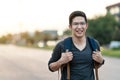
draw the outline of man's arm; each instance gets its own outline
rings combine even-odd
[[[72,60],[73,56],[72,52],[65,52],[67,53],[62,53],[61,58],[57,61],[50,64],[49,67],[51,71],[57,71],[62,65],[67,63]]]
[[[95,62],[96,60],[96,63],[95,63],[98,67],[98,68],[102,66],[100,65],[103,65],[105,61],[103,58],[103,57],[100,51],[93,51],[92,57]]]
[[[60,68],[63,63],[59,60],[55,62],[54,62],[49,65],[50,70],[54,72],[55,71],[56,71]]]

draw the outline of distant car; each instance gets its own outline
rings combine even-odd
[[[119,48],[120,46],[120,41],[111,41],[110,45],[108,46],[111,48]]]

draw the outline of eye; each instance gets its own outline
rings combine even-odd
[[[79,23],[78,22],[74,22],[73,25],[79,25]]]
[[[80,25],[85,25],[87,23],[83,22],[80,22]]]
[[[85,22],[73,22],[73,25],[77,26],[78,25],[85,25],[87,23]]]

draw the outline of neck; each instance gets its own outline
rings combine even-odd
[[[80,38],[72,37],[73,42],[77,49],[78,48],[79,50],[83,50],[85,48],[86,44],[86,37],[85,36]]]
[[[82,44],[86,43],[86,36],[80,37],[78,38],[73,36],[72,38],[74,43],[80,45],[78,44]]]

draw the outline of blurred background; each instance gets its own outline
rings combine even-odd
[[[86,0],[1,0],[0,3],[0,66],[1,64],[0,71],[0,79],[3,80],[53,80],[57,79],[57,72],[53,73],[49,71],[47,67],[47,63],[51,55],[52,51],[54,47],[58,42],[66,37],[71,35],[71,31],[69,29],[68,25],[69,14],[74,11],[76,10],[80,10],[85,12],[88,18],[88,22],[89,26],[87,32],[87,36],[92,36],[98,40],[101,46],[101,50],[103,55],[106,60],[106,64],[100,69],[100,76],[101,76],[100,80],[120,80],[120,78],[118,74],[120,73],[120,68],[117,67],[120,66],[120,12],[120,1],[118,0],[99,0],[101,1],[93,0],[92,1]],[[110,69],[113,72],[109,73]]]

